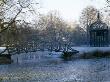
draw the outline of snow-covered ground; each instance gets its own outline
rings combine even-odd
[[[78,53],[90,52],[98,50],[101,51],[110,51],[110,47],[88,47],[84,46],[86,47],[71,47],[74,49],[78,51],[80,52]]]
[[[32,52],[24,53],[13,55],[11,56],[13,57],[11,57],[14,62],[19,62],[19,63],[24,62],[28,63],[26,62],[31,62],[42,61],[42,59],[45,60],[47,58],[59,58],[61,56],[62,52],[58,52],[52,51],[53,52],[45,51],[39,51],[35,52]]]
[[[110,73],[110,58],[94,59],[74,59],[71,61],[64,61],[57,57],[61,54],[60,52],[56,53],[57,52],[42,51],[43,52],[39,51],[35,52],[25,53],[13,55],[12,58],[14,61],[12,64],[8,65],[0,65],[0,81],[3,82],[110,82],[110,77],[109,79]],[[105,51],[109,51],[110,49],[110,47],[74,47],[72,48],[81,52],[85,52],[97,50]]]
[[[98,50],[101,51],[110,51],[110,47],[92,47],[82,46],[80,47],[72,47],[73,49],[79,51],[79,53],[90,52]],[[41,54],[42,53],[43,55],[44,52],[45,54],[45,56],[51,56],[49,57],[55,56],[53,57],[57,57],[63,52],[56,52],[54,51],[50,52],[46,50],[46,51],[43,52],[43,53],[41,52],[41,51],[36,52],[39,54]],[[7,47],[0,47],[0,53],[4,51],[6,48]],[[22,55],[25,54],[24,52]],[[5,53],[7,53],[6,51]]]
[[[25,53],[13,55],[12,58],[14,61],[12,64],[8,65],[0,65],[0,81],[7,82],[110,82],[110,77],[109,79],[110,73],[110,60],[109,58],[95,59],[74,59],[71,61],[64,61],[56,56],[57,53],[58,57],[61,53],[58,52],[58,53],[46,51],[39,51],[35,52]],[[75,49],[77,49],[81,51],[81,52],[85,50],[89,51],[97,49],[97,47],[93,48],[87,47],[86,48],[82,47],[75,47]],[[105,48],[106,47],[102,48],[102,46],[100,49],[108,50],[110,49],[109,47]]]
[[[110,77],[109,79],[110,73],[110,59],[104,59],[106,58],[100,59],[91,59],[83,60],[83,59],[68,61],[62,61],[61,59],[45,58],[47,59],[41,62],[37,62],[39,61],[24,63],[26,62],[15,63],[8,65],[0,65],[0,81],[7,82],[110,82]]]
[[[36,52],[32,52],[24,53],[13,55],[12,56],[12,60],[13,58],[14,62],[20,62],[18,63],[23,62],[30,62],[41,61],[41,59],[45,60],[47,58],[59,58],[61,56],[62,52],[58,52],[52,51],[53,52],[45,51],[38,51]],[[80,54],[84,53],[85,52],[91,52],[96,50],[105,51],[110,51],[110,47],[71,47],[74,49],[78,51],[79,51]],[[77,53],[76,56],[76,57],[79,56]]]
[[[7,47],[0,47],[0,53],[4,51],[6,48]]]

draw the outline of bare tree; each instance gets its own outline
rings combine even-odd
[[[60,16],[56,11],[52,11],[50,12],[46,15],[41,15],[39,20],[38,25],[39,30],[41,30],[42,40],[40,41],[43,41],[47,43],[48,43],[51,48],[60,46],[63,42],[63,38],[65,37],[65,39],[67,35],[66,34],[67,24]]]
[[[26,11],[30,11],[31,12],[35,10],[32,10],[33,6],[32,8],[33,2],[33,0],[3,0],[3,3],[1,3],[2,5],[0,7],[2,11],[0,12],[4,14],[2,14],[3,20],[2,18],[3,21],[2,26],[4,26],[4,24],[8,23],[6,24],[8,25],[4,27],[2,27],[2,31],[0,32],[2,32],[8,28],[10,26],[11,26],[12,23],[16,20],[19,15],[25,13],[29,13]],[[37,3],[34,1],[35,4],[39,4]]]
[[[80,27],[84,29],[82,30],[84,30],[86,39],[84,40],[88,41],[86,42],[88,45],[89,40],[88,42],[89,39],[89,32],[88,34],[89,30],[89,25],[90,25],[94,22],[96,21],[97,17],[97,9],[91,6],[89,6],[85,8],[82,12],[82,14],[80,18]]]
[[[0,2],[0,35],[6,38],[6,36],[4,36],[4,34],[7,35],[5,34],[10,35],[8,33],[11,33],[13,36],[12,32],[13,33],[18,31],[15,30],[17,30],[17,22],[20,22],[18,21],[19,19],[21,23],[22,19],[24,22],[24,18],[22,16],[21,18],[22,14],[25,14],[26,17],[27,13],[28,15],[30,11],[32,13],[36,13],[36,12],[33,7],[33,4],[35,8],[35,4],[38,4],[37,0],[36,1],[34,0],[4,0]],[[16,24],[14,27],[16,28],[13,28],[13,24]],[[11,38],[11,36],[9,37]],[[0,39],[2,39],[1,37]],[[27,19],[28,21],[28,18]]]
[[[80,24],[81,26],[84,30],[85,32],[87,30],[87,26],[88,26],[94,22],[95,21],[96,21],[97,16],[96,18],[97,14],[97,9],[91,6],[89,6],[85,8],[82,12],[82,14],[80,18]]]

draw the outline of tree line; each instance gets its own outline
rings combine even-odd
[[[22,13],[24,13],[23,9],[26,8],[27,8],[32,4],[26,2],[22,2],[22,0],[18,0],[19,3],[17,3],[17,5],[19,4],[16,14],[11,17],[10,17],[7,12],[11,11],[10,8],[15,7],[16,7],[16,4],[14,4],[11,6],[6,6],[9,4],[8,2],[6,3],[3,2],[1,7],[0,5],[1,10],[2,9],[0,13],[1,14],[0,25],[0,45],[3,46],[10,45],[8,46],[17,45],[28,43],[33,43],[40,48],[49,48],[47,47],[54,48],[60,48],[61,46],[65,46],[65,44],[72,46],[76,46],[87,45],[88,43],[88,39],[87,35],[88,33],[88,29],[89,25],[96,21],[97,19],[97,14],[98,10],[95,8],[91,6],[86,7],[82,12],[79,21],[79,23],[75,22],[72,22],[72,25],[71,23],[66,21],[60,16],[58,12],[54,11],[51,11],[45,15],[40,13],[36,19],[35,24],[28,23],[21,18],[18,20],[20,14],[21,17]],[[103,21],[107,23],[109,25],[107,22],[110,20],[108,18],[106,22],[106,17],[105,19],[104,16],[101,16]],[[28,4],[23,4],[23,3],[27,3]],[[14,10],[13,12],[15,13]],[[9,16],[9,18],[7,17]],[[10,11],[7,11],[8,10]]]

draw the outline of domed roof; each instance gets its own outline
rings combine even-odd
[[[98,12],[97,21],[90,25],[90,30],[99,30],[104,29],[108,29],[108,27],[106,23],[104,23],[101,21],[99,13]]]

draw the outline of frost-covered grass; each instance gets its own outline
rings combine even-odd
[[[36,63],[20,64],[3,65],[0,66],[0,81],[7,82],[108,82],[110,81],[109,75],[110,77],[110,59],[102,58],[104,59],[91,59],[85,60],[81,59],[73,61],[61,62],[61,60],[57,60],[60,62],[56,64],[53,63],[53,60],[49,59],[46,61],[40,63]],[[56,61],[57,62],[55,59],[54,62]]]
[[[48,52],[47,52],[43,51],[45,52],[35,52],[18,55],[13,55],[13,58],[15,62],[10,65],[0,65],[0,81],[7,82],[110,82],[110,77],[109,79],[110,73],[110,58],[102,58],[96,59],[98,58],[88,59],[78,59],[74,60],[74,59],[70,61],[61,61],[63,60],[59,58],[49,57],[48,56]],[[16,62],[17,61],[19,62]]]

